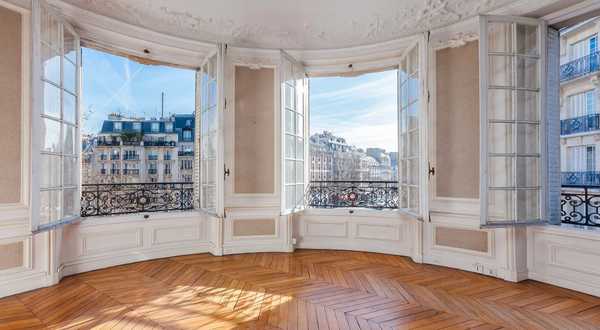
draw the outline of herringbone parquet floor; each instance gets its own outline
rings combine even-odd
[[[302,250],[293,253],[261,253],[219,257],[204,254],[176,257],[125,265],[67,277],[58,285],[6,298],[0,300],[0,329],[42,328],[125,329],[163,328],[168,329],[211,329],[234,328],[269,329],[496,329],[505,328],[542,329],[600,329],[600,298],[594,297],[531,281],[515,284],[484,276],[436,266],[415,264],[407,258],[381,254],[334,251]]]

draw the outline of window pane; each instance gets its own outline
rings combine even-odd
[[[293,136],[285,134],[285,157],[290,158],[294,158],[296,154],[295,147],[296,142],[296,138]]]
[[[517,198],[518,202],[517,207],[517,221],[528,221],[540,219],[540,194],[539,190],[519,190],[517,193]]]
[[[536,59],[521,57],[517,57],[517,87],[526,88],[536,89],[539,87],[538,66],[538,60]]]
[[[295,130],[295,115],[293,111],[289,110],[285,110],[285,132],[287,133],[294,134]]]
[[[40,173],[40,188],[55,188],[61,186],[61,172],[62,168],[61,163],[61,156],[42,154],[40,160],[41,160]]]
[[[419,170],[418,172],[419,164],[419,159],[412,159],[408,160],[409,167],[408,178],[408,184],[414,185],[418,185],[419,175]]]
[[[419,81],[418,76],[413,76],[409,78],[408,83],[408,102],[409,104],[417,100],[419,96],[419,85],[418,87]]]
[[[516,104],[517,108],[517,120],[540,121],[540,116],[539,97],[539,93],[535,92],[525,91],[515,91],[517,100]]]
[[[299,136],[303,136],[304,134],[304,119],[302,115],[296,115],[295,118],[296,125],[295,126],[295,134]]]
[[[286,185],[285,187],[286,201],[286,208],[288,209],[292,209],[295,207],[296,203],[295,198],[296,200],[295,185]]]
[[[68,188],[63,191],[63,212],[62,216],[65,217],[74,216],[79,214],[77,207],[79,203],[78,198],[79,200],[79,193],[77,188]]]
[[[63,154],[70,155],[74,155],[76,152],[76,131],[74,127],[68,124],[63,124]]]
[[[63,157],[63,186],[73,186],[77,185],[77,172],[79,164],[77,157]]]
[[[512,91],[505,89],[488,89],[488,118],[491,120],[513,120],[512,107]]]
[[[61,198],[62,190],[52,190],[50,191],[44,191],[40,192],[40,224],[46,224],[53,221],[57,220],[61,218],[62,209],[61,204]]]
[[[513,212],[513,204],[515,191],[511,190],[490,190],[488,193],[488,216],[490,221],[501,221],[512,220],[514,219]]]
[[[535,157],[518,157],[516,161],[516,183],[518,187],[535,187],[540,186],[539,177],[539,158]]]
[[[538,153],[540,152],[539,133],[539,129],[538,125],[530,124],[517,124],[517,153],[522,154],[527,154]]]
[[[409,139],[408,144],[408,156],[411,157],[417,156],[419,153],[419,140],[418,131],[413,131],[407,134]]]
[[[46,115],[51,116],[56,118],[60,118],[60,89],[47,82],[44,82],[43,89],[44,89],[43,112]]]
[[[75,64],[72,63],[67,60],[63,62],[64,64],[64,76],[63,87],[67,90],[71,92],[75,93],[76,79],[76,68]]]
[[[409,131],[410,130],[419,128],[418,127],[418,119],[419,107],[419,103],[418,101],[416,102],[411,104],[408,108],[407,112],[408,120],[407,118],[408,124],[407,122]]]
[[[489,179],[489,187],[514,187],[513,157],[489,157],[488,171]]]
[[[295,158],[300,159],[304,159],[304,139],[302,138],[296,138],[296,149]]]
[[[61,60],[59,53],[55,51],[44,45],[42,45],[42,67],[45,79],[53,82],[58,85],[60,84],[60,80]]]
[[[408,187],[403,185],[399,187],[399,207],[405,209],[409,208],[408,207]]]
[[[60,144],[60,122],[47,118],[42,118],[42,132],[41,136],[42,140],[42,151],[59,153],[61,151]]]
[[[75,64],[77,63],[77,52],[76,54],[78,40],[73,34],[72,35],[66,27],[64,30],[63,38],[65,58]]]
[[[409,73],[410,75],[414,75],[418,70],[418,47],[413,47],[413,48],[409,53],[408,59],[409,67]]]
[[[76,100],[75,96],[67,92],[63,92],[63,120],[64,120],[70,123],[75,123],[76,117]]]
[[[508,87],[512,86],[512,60],[511,62],[512,57],[508,56],[489,56],[489,86],[506,86]]]
[[[418,188],[409,186],[409,203],[408,208],[412,211],[416,213],[418,212],[419,208],[419,190]]]
[[[298,183],[303,183],[304,181],[304,162],[302,161],[296,161],[295,176],[295,182]]]
[[[285,107],[295,111],[295,97],[296,99],[295,93],[295,89],[287,84],[285,84]]]
[[[488,138],[489,142],[488,145],[488,152],[493,153],[512,153],[513,151],[512,147],[513,141],[512,130],[513,132],[513,124],[499,123],[489,123]]]
[[[408,103],[408,81],[404,81],[401,87],[401,107],[403,108],[407,107]]]
[[[517,54],[534,55],[538,55],[538,30],[537,26],[518,24],[516,25],[517,41]]]
[[[490,52],[497,52],[510,53],[512,50],[512,42],[511,23],[495,22],[488,22],[488,47]]]
[[[295,183],[295,161],[291,160],[286,160],[285,163],[285,183]]]
[[[300,206],[304,205],[304,185],[302,184],[298,184],[297,186],[296,184],[295,190],[296,194],[295,201],[296,206]]]

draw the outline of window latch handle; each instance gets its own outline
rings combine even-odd
[[[431,164],[429,164],[428,174],[428,178],[432,178],[430,177],[435,175],[435,167],[431,167]]]
[[[230,170],[224,166],[224,179],[230,175]]]

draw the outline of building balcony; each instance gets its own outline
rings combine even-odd
[[[600,227],[600,185],[580,185],[576,184],[570,185],[564,185],[564,179],[561,194],[561,223]],[[600,172],[593,172],[596,180],[600,177]],[[584,174],[589,172],[580,172]]]
[[[124,169],[123,172],[124,175],[139,175],[139,169]]]
[[[319,208],[358,207],[380,209],[397,209],[399,200],[398,185],[398,181],[311,181],[307,189],[306,196],[306,206],[310,207]]]
[[[192,151],[179,151],[178,154],[178,156],[193,156],[194,154],[194,152]]]
[[[97,142],[97,146],[119,146],[121,145],[120,141],[114,140],[98,140]]]
[[[561,173],[561,184],[564,186],[570,186],[574,185],[581,186],[593,186],[600,187],[600,171],[566,171]]]
[[[600,67],[599,65],[600,59],[600,52],[596,52],[591,54],[574,60],[564,64],[560,66],[560,79],[561,83],[585,76],[586,75],[599,71]]]
[[[600,129],[600,114],[596,113],[577,117],[561,120],[561,136],[566,135],[596,131]]]
[[[148,155],[147,158],[149,160],[158,160],[158,155]]]
[[[124,155],[123,160],[130,161],[138,161],[139,159],[139,155]]]
[[[144,141],[143,144],[144,146],[149,147],[153,146],[154,147],[176,147],[176,142],[174,141]]]
[[[193,208],[193,182],[175,182],[173,183],[133,183],[111,184],[83,184],[81,198],[81,217],[111,215],[144,212],[151,212],[177,210],[187,210]]]

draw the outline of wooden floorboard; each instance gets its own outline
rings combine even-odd
[[[370,253],[338,251],[300,250],[293,253],[258,253],[219,257],[203,254],[175,257],[119,266],[68,277],[54,286],[0,299],[0,329],[249,329],[594,329],[600,329],[600,298],[532,281],[513,283],[472,273],[435,266],[416,264],[404,257]]]

